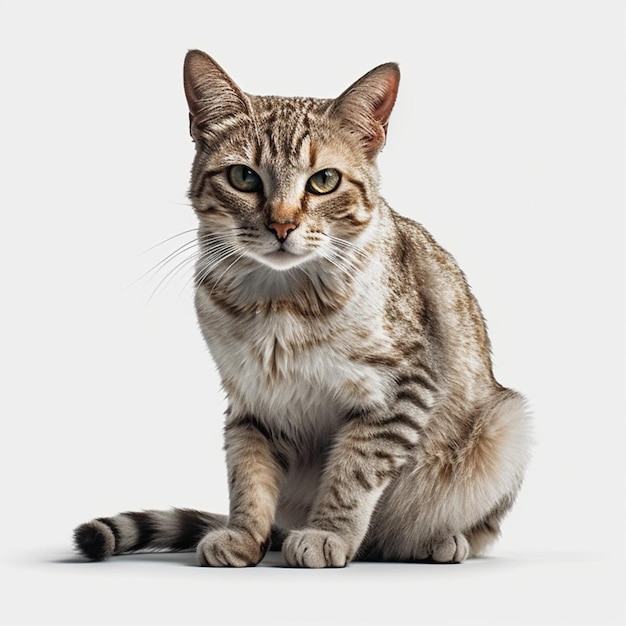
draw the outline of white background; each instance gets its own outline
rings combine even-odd
[[[607,1],[339,2],[12,2],[0,1],[0,189],[1,401],[0,475],[2,480],[0,624],[29,624],[617,624],[624,617],[623,586],[615,577],[624,562],[624,5]],[[153,245],[196,226],[185,196],[193,150],[188,134],[181,68],[186,49],[198,47],[213,55],[247,92],[333,97],[376,64],[399,61],[403,79],[381,163],[383,195],[397,210],[422,222],[458,259],[483,307],[492,336],[496,374],[502,383],[526,392],[535,417],[537,446],[523,491],[490,557],[455,566],[357,564],[338,571],[293,571],[273,558],[253,570],[216,570],[194,567],[193,555],[123,557],[105,564],[83,564],[71,551],[71,531],[80,521],[129,509],[189,506],[225,512],[227,503],[221,433],[224,399],[191,310],[190,267],[171,263],[135,283],[142,274],[192,237],[191,232],[145,253]]]

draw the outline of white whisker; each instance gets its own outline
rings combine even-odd
[[[148,282],[158,274],[162,269],[181,255],[194,250],[197,246],[197,242],[195,239],[184,244],[169,254],[164,258],[137,278],[131,285],[135,284],[148,276]]]
[[[147,252],[179,237],[193,233],[198,233],[195,238],[179,246],[132,282],[131,286],[145,279],[146,283],[159,279],[148,299],[149,302],[161,288],[169,284],[192,264],[197,261],[203,261],[211,264],[216,260],[224,257],[224,253],[234,249],[232,243],[228,241],[230,233],[239,231],[238,227],[215,232],[198,232],[195,228],[174,235],[150,248]],[[195,273],[193,271],[189,280],[185,281],[181,293],[193,278]]]
[[[159,282],[154,288],[150,296],[149,300],[151,300],[158,291],[161,288],[168,284],[185,268],[192,264],[196,261],[196,254],[194,253],[181,261],[171,269],[168,272]]]
[[[325,233],[324,234],[329,240],[332,246],[346,250],[351,251],[355,253],[365,260],[370,258],[370,255],[364,250],[360,247],[353,243],[343,239],[329,235]]]
[[[343,258],[337,255],[332,253],[332,251],[325,251],[321,253],[323,258],[332,265],[339,270],[349,277],[351,276],[350,270],[350,266],[342,262]]]
[[[351,281],[359,270],[358,265],[358,260],[352,258],[344,255],[335,249],[332,248],[325,250],[321,253],[323,258],[334,267],[345,275]],[[369,295],[361,294],[360,299],[368,303],[371,307],[375,309],[379,308],[380,304],[374,301]]]
[[[186,284],[195,279],[196,283],[199,285],[205,280],[218,265],[235,254],[238,250],[238,248],[232,245],[227,246],[222,246],[219,250],[211,251],[203,256],[198,260],[197,269],[194,275],[188,280]]]
[[[173,235],[154,245],[141,252],[140,256],[145,254],[179,237],[186,235],[190,233],[195,233],[197,229],[189,229],[181,232],[177,234]]]
[[[209,295],[212,295],[214,291],[219,284],[224,275],[240,260],[246,255],[246,251],[244,250],[228,267],[224,270],[216,280],[213,286]],[[229,255],[229,256],[233,256],[234,252]]]

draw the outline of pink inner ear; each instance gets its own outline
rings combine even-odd
[[[397,95],[399,83],[397,72],[390,71],[381,81],[380,92],[380,97],[373,111],[373,117],[380,122],[383,127],[387,126]]]
[[[397,64],[389,63],[373,69],[353,84],[336,99],[331,111],[337,114],[344,124],[348,125],[361,136],[361,140],[366,153],[370,156],[374,156],[382,147],[384,143],[387,125],[396,99],[399,85],[400,74]]]

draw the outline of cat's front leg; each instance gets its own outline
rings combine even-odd
[[[418,419],[402,411],[385,418],[377,412],[352,414],[339,433],[322,478],[319,492],[305,527],[290,532],[283,545],[283,554],[288,565],[296,567],[320,568],[325,567],[343,567],[354,558],[365,535],[376,503],[392,478],[415,450],[421,429]]]
[[[271,437],[258,420],[249,415],[229,420],[225,430],[225,443],[230,492],[230,514],[227,527],[209,532],[198,544],[197,554],[200,565],[242,567],[256,565],[264,556],[269,546],[272,522],[274,518],[280,485],[284,472],[272,447]]]

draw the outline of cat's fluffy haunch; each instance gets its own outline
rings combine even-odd
[[[93,560],[142,549],[196,550],[201,565],[242,566],[258,564],[269,547],[280,547],[289,566],[340,567],[355,559],[454,562],[481,553],[498,534],[500,523],[516,497],[529,456],[530,430],[522,396],[493,379],[488,338],[481,311],[456,263],[420,225],[394,212],[379,195],[376,157],[383,145],[399,82],[399,67],[390,63],[374,68],[335,99],[247,96],[207,54],[191,50],[185,59],[184,82],[196,152],[189,195],[199,221],[196,304],[200,325],[228,396],[225,436],[230,495],[229,516],[183,509],[135,512],[94,520],[75,529],[78,550]]]

